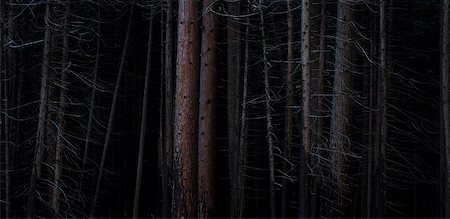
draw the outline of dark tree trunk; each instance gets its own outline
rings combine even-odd
[[[175,123],[174,138],[173,181],[174,187],[172,207],[172,217],[197,217],[197,154],[198,132],[198,92],[199,68],[198,64],[199,60],[199,18],[198,5],[196,0],[179,0],[178,19],[178,34],[176,74],[175,105],[175,110],[174,125]]]
[[[216,95],[216,77],[217,57],[216,44],[217,34],[216,30],[217,22],[216,15],[210,10],[215,10],[214,4],[214,0],[203,0],[203,25],[202,36],[200,70],[199,119],[198,147],[198,213],[200,218],[209,218],[214,215],[215,195],[215,152],[216,148],[215,143],[216,137],[215,133]]]

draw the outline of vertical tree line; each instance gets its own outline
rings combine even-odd
[[[231,217],[448,217],[450,211],[450,125],[448,97],[449,51],[449,0],[416,1],[392,0],[355,1],[343,0],[292,0],[278,1],[256,0],[139,0],[121,1],[8,0],[0,2],[0,217],[164,217],[188,218]]]

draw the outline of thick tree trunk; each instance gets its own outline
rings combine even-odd
[[[64,140],[64,132],[65,126],[64,115],[66,106],[67,74],[69,66],[69,48],[68,33],[69,25],[70,7],[70,3],[66,1],[63,29],[63,45],[61,72],[60,87],[59,108],[57,118],[58,123],[59,127],[57,131],[56,154],[55,158],[54,177],[52,192],[52,198],[51,205],[53,209],[53,217],[59,217],[60,207],[60,198],[61,188],[60,184],[63,166]]]
[[[154,9],[152,8],[156,6],[151,5],[152,9],[150,16],[148,37],[147,54],[145,81],[144,89],[142,110],[140,130],[139,148],[137,169],[136,172],[136,177],[134,199],[133,218],[137,218],[139,213],[139,205],[141,189],[142,175],[145,142],[147,121],[148,109],[148,105],[150,81],[151,62],[152,58],[151,53],[152,55],[152,44],[153,40],[152,36],[153,32],[154,14]]]
[[[450,34],[449,27],[449,10],[450,0],[442,0],[442,9],[441,42],[441,101],[441,130],[443,139],[442,140],[442,148],[444,159],[444,165],[440,170],[444,172],[442,181],[443,187],[444,192],[442,194],[443,206],[443,218],[450,217],[450,127],[449,104],[448,85],[449,75],[449,42],[450,44],[449,35]]]
[[[48,79],[50,63],[50,52],[51,36],[50,29],[49,25],[45,21],[44,35],[43,58],[41,77],[40,97],[38,125],[34,159],[33,162],[28,198],[26,210],[26,217],[29,218],[33,217],[35,204],[36,186],[40,177],[41,177],[42,163],[44,152],[45,137],[46,135],[45,130],[45,126],[47,122],[48,106]],[[47,21],[50,19],[50,7],[51,1],[47,1],[46,6],[44,19]]]
[[[123,47],[120,64],[114,91],[108,123],[103,149],[101,161],[99,169],[99,172],[97,180],[93,199],[92,203],[92,207],[90,215],[91,217],[94,215],[99,194],[101,182],[103,175],[107,152],[110,145],[111,138],[113,125],[114,123],[115,113],[119,96],[119,90],[121,82],[125,64],[129,42],[134,11],[134,5],[131,5],[126,34]]]
[[[163,164],[162,173],[162,217],[170,217],[170,198],[171,190],[169,184],[169,179],[171,176],[172,166],[173,144],[174,132],[173,134],[174,118],[174,76],[173,78],[174,70],[174,60],[173,56],[174,50],[174,40],[173,36],[174,28],[173,19],[174,13],[173,0],[166,0],[167,3],[165,29],[166,36],[165,41],[165,64],[164,68],[165,74],[164,73],[165,89],[165,110],[164,133],[163,159],[162,160]]]
[[[175,119],[173,166],[174,188],[172,206],[172,217],[197,217],[197,167],[198,119],[198,85],[199,75],[198,71],[199,53],[199,22],[198,5],[196,0],[179,0],[178,19],[178,35],[176,71]]]
[[[350,70],[352,58],[352,44],[351,40],[352,34],[352,19],[353,15],[352,2],[344,0],[339,0],[337,7],[337,16],[336,43],[335,60],[334,91],[331,120],[329,148],[331,152],[331,161],[330,166],[332,185],[334,191],[330,191],[334,194],[332,199],[330,216],[337,216],[333,209],[345,212],[345,199],[347,192],[346,154],[348,153],[349,146],[348,137],[348,124],[350,113],[350,77],[351,72]]]
[[[276,218],[276,207],[275,184],[274,156],[273,149],[273,132],[272,119],[270,90],[269,75],[269,65],[267,55],[267,49],[266,38],[264,17],[263,8],[263,4],[262,0],[260,0],[258,6],[260,14],[260,24],[262,41],[263,55],[263,71],[264,75],[265,97],[266,125],[266,136],[268,148],[269,177],[270,207],[270,212],[271,218]]]
[[[241,197],[243,194],[241,193],[242,189],[240,184],[242,176],[241,172],[242,170],[240,149],[239,148],[239,84],[240,62],[240,25],[235,16],[240,15],[240,1],[232,0],[228,0],[228,12],[231,16],[227,18],[227,73],[228,80],[227,87],[227,105],[228,127],[228,139],[230,182],[231,187],[230,196],[230,217],[242,217],[242,206],[239,206]]]
[[[199,122],[198,145],[198,208],[199,217],[204,218],[208,218],[214,216],[215,192],[215,142],[216,138],[215,131],[216,99],[216,77],[217,57],[216,44],[217,34],[216,30],[217,22],[216,15],[210,10],[214,10],[214,0],[203,0],[203,22],[200,70]]]

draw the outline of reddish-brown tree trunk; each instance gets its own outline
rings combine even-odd
[[[199,119],[198,147],[198,213],[200,218],[207,218],[212,217],[214,213],[215,189],[215,142],[216,138],[215,133],[216,88],[216,66],[217,62],[216,53],[216,41],[217,35],[216,30],[217,22],[216,15],[210,10],[214,10],[214,0],[203,0],[203,22],[200,70]]]
[[[199,58],[199,18],[198,5],[196,0],[179,0],[178,17],[178,29],[176,73],[175,106],[175,115],[174,120],[175,128],[174,132],[173,177],[174,188],[172,206],[172,217],[183,218],[189,217],[197,217],[197,160],[198,126],[198,90],[199,70],[198,66]]]

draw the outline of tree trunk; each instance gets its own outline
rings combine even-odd
[[[100,60],[101,36],[100,23],[100,9],[98,6],[97,11],[97,34],[96,51],[95,60],[94,73],[92,81],[92,89],[91,93],[89,110],[88,123],[86,132],[86,136],[84,142],[84,149],[82,161],[82,166],[80,174],[79,187],[81,191],[83,188],[84,173],[85,171],[89,153],[91,140],[92,131],[94,119],[95,100],[97,91],[97,80],[99,68]]]
[[[163,203],[162,204],[162,217],[169,217],[171,187],[169,185],[169,179],[172,173],[172,167],[173,143],[174,135],[173,131],[174,121],[174,76],[173,78],[174,70],[174,60],[173,56],[174,50],[174,40],[173,36],[174,28],[173,19],[174,13],[173,0],[166,0],[167,2],[165,29],[166,36],[165,41],[165,64],[164,68],[165,74],[164,73],[165,89],[165,121],[163,157],[162,188]]]
[[[377,213],[376,217],[384,217],[386,209],[386,191],[384,179],[385,178],[386,160],[386,151],[387,129],[387,61],[386,63],[387,56],[386,45],[387,41],[386,36],[386,0],[380,0],[379,5],[380,15],[379,13],[380,37],[380,55],[380,62],[378,82],[378,103],[379,109],[377,121],[378,123],[378,147],[377,149],[378,151],[376,159],[378,160],[376,168],[376,192],[375,190],[376,198],[376,205]]]
[[[245,178],[246,172],[245,168],[247,161],[247,141],[248,129],[247,131],[248,124],[247,120],[248,114],[248,106],[247,102],[248,96],[248,85],[249,63],[249,45],[250,29],[250,25],[246,25],[245,42],[244,68],[243,73],[243,83],[241,111],[240,124],[239,154],[241,154],[241,164],[242,168],[240,180],[239,185],[240,183],[240,194],[238,206],[240,206],[240,209],[245,209],[245,198],[246,176]],[[247,24],[250,24],[250,20],[247,16]],[[250,8],[247,8],[247,13],[250,14]],[[243,211],[240,216],[244,216]]]
[[[240,61],[240,26],[235,16],[240,15],[240,1],[229,0],[227,4],[228,6],[228,12],[230,15],[227,19],[227,75],[228,79],[227,86],[227,105],[228,127],[228,139],[230,182],[231,187],[230,196],[231,194],[230,202],[230,217],[242,217],[242,206],[239,206],[241,197],[242,195],[240,185],[242,174],[241,175],[242,167],[240,163],[239,142],[239,83]]]
[[[442,200],[444,201],[443,206],[443,218],[450,217],[450,129],[449,106],[448,100],[449,60],[449,53],[448,55],[450,39],[449,38],[449,10],[450,0],[442,0],[442,12],[441,49],[441,107],[441,130],[443,138],[442,151],[446,153],[444,153],[444,162],[445,166],[441,167],[441,170],[444,172],[443,177],[443,196]]]
[[[63,46],[61,72],[60,91],[59,104],[58,119],[57,119],[59,127],[57,133],[56,155],[55,160],[53,188],[51,205],[53,209],[53,217],[59,217],[60,206],[59,202],[61,189],[60,184],[62,172],[64,145],[64,130],[65,126],[64,115],[66,106],[67,74],[69,66],[69,50],[68,31],[69,25],[70,7],[70,3],[66,1],[65,6],[65,10],[63,29]]]
[[[339,0],[337,7],[337,16],[336,43],[335,60],[334,91],[331,120],[329,149],[331,152],[331,165],[330,163],[332,181],[333,195],[330,211],[330,216],[337,215],[332,209],[338,210],[344,213],[346,208],[345,203],[345,198],[347,194],[346,157],[349,148],[348,135],[348,124],[350,113],[350,81],[352,54],[352,45],[351,41],[352,33],[352,19],[353,15],[352,2],[344,0]]]
[[[92,207],[90,215],[92,217],[94,215],[99,194],[101,182],[103,175],[107,152],[110,144],[112,132],[114,121],[115,113],[119,96],[119,90],[121,82],[125,64],[129,42],[134,11],[134,5],[131,5],[126,34],[123,47],[120,64],[114,91],[108,123],[107,130],[103,147],[102,157],[101,160],[94,196],[92,203]]]
[[[172,207],[172,217],[197,217],[197,172],[198,114],[198,85],[199,75],[198,71],[199,53],[199,33],[198,29],[199,25],[198,5],[196,0],[179,0],[178,19],[178,34],[176,74],[175,116],[174,147],[173,161],[174,179],[174,187]]]
[[[310,19],[309,14],[310,0],[302,0],[301,37],[302,35],[301,44],[301,54],[302,76],[302,146],[301,150],[302,150],[299,167],[300,167],[299,184],[299,217],[302,218],[308,217],[309,190],[308,189],[308,169],[309,155],[311,146],[310,135],[310,120],[309,116],[310,112],[310,101],[311,97],[310,92],[310,44]]]
[[[216,30],[217,22],[216,15],[210,11],[215,9],[214,5],[214,0],[203,0],[203,21],[200,68],[199,121],[198,146],[198,209],[199,217],[204,218],[209,218],[214,215],[215,193],[215,144],[216,136],[215,132],[216,98],[216,77],[217,57],[216,44],[217,34]]]
[[[152,9],[150,16],[148,37],[147,56],[146,70],[145,81],[143,99],[141,123],[140,131],[139,148],[138,161],[136,173],[136,179],[134,199],[133,218],[137,218],[139,211],[139,205],[141,189],[142,175],[144,152],[145,141],[148,109],[149,89],[151,65],[152,53],[152,44],[153,40],[152,36],[153,32],[154,14],[154,7],[156,6],[151,5]]]
[[[266,136],[268,148],[269,177],[270,207],[270,212],[271,218],[276,218],[276,207],[275,184],[274,156],[273,149],[273,134],[274,136],[273,130],[272,121],[270,89],[269,76],[269,65],[267,55],[267,48],[265,30],[264,26],[265,26],[264,20],[263,5],[262,0],[259,1],[260,23],[261,32],[263,51],[263,66],[264,64],[263,71],[264,75],[265,95],[266,124]]]
[[[294,50],[293,43],[294,39],[293,22],[294,22],[293,17],[292,4],[293,0],[287,0],[287,26],[288,30],[287,35],[287,60],[286,83],[286,94],[285,119],[285,135],[284,154],[285,158],[289,161],[291,160],[292,142],[292,129],[293,125],[292,120],[293,93],[294,85],[293,81],[294,63]],[[282,204],[281,202],[281,216],[282,218],[286,217],[287,207],[289,203],[288,196],[288,180],[283,178]],[[287,174],[288,170],[288,162],[284,160],[283,165],[283,172]]]
[[[47,119],[48,109],[47,110],[48,100],[48,80],[50,60],[50,48],[51,36],[50,29],[49,25],[45,21],[44,36],[43,57],[41,81],[40,94],[39,114],[37,134],[35,149],[35,153],[33,163],[27,204],[26,213],[26,217],[29,218],[33,217],[35,204],[35,190],[38,180],[41,176],[42,163],[44,152],[44,143],[46,134],[45,131],[45,127]],[[47,1],[45,5],[46,6],[44,19],[49,21],[50,17],[50,7],[51,1]]]

